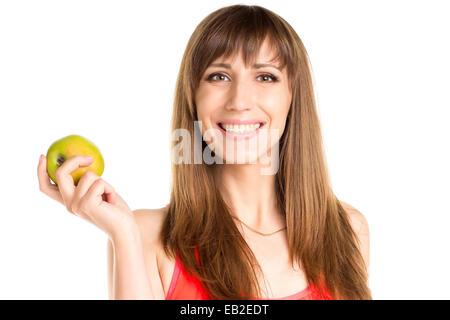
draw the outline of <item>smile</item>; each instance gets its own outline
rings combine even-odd
[[[238,139],[247,139],[256,135],[261,128],[266,124],[262,121],[246,120],[230,120],[228,121],[218,122],[217,124],[221,130],[226,136],[226,137]]]

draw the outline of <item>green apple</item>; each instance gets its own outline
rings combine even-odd
[[[94,159],[89,166],[81,167],[71,173],[75,185],[77,185],[79,180],[84,173],[89,170],[101,176],[104,170],[104,160],[101,153],[94,143],[79,135],[69,135],[54,142],[49,148],[47,152],[47,171],[51,180],[57,185],[55,174],[56,170],[69,158],[77,155],[90,156]]]

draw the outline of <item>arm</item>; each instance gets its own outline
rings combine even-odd
[[[108,274],[108,290],[110,299],[141,299],[164,300],[166,295],[163,288],[161,278],[161,273],[158,266],[157,257],[157,252],[160,251],[161,240],[160,235],[161,228],[166,213],[164,209],[138,209],[133,211],[135,224],[130,228],[122,229],[126,232],[118,236],[108,238],[107,246]]]
[[[114,286],[113,279],[114,275],[113,271],[114,267],[114,254],[113,250],[114,250],[112,242],[110,238],[107,238],[107,270],[108,290],[108,296],[110,300],[114,300],[113,290],[114,292]]]
[[[147,299],[151,300],[155,299],[152,290],[146,269],[143,251],[143,245],[139,228],[137,227],[132,229],[127,232],[108,240],[108,253],[109,299],[124,299],[128,300]]]

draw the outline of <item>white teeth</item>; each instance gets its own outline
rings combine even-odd
[[[254,131],[260,127],[260,124],[258,123],[254,124],[247,124],[243,125],[229,124],[221,124],[222,127],[228,132],[235,132],[239,133],[248,132]]]

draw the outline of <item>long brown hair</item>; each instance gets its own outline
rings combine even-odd
[[[282,68],[286,65],[292,94],[292,101],[287,118],[286,127],[280,139],[280,158],[276,181],[278,206],[286,219],[290,261],[297,261],[303,268],[307,281],[321,290],[324,284],[334,299],[372,299],[367,283],[368,273],[358,245],[358,239],[351,226],[348,215],[331,189],[323,148],[320,125],[318,118],[308,55],[299,36],[285,20],[268,9],[259,6],[233,5],[212,12],[198,25],[190,38],[183,56],[176,86],[172,118],[172,132],[176,129],[184,128],[194,137],[194,121],[198,120],[194,98],[201,78],[208,65],[220,57],[226,57],[241,52],[246,66],[253,62],[264,40],[268,37],[276,50]],[[214,181],[212,172],[214,165],[193,164],[194,148],[192,142],[191,163],[172,164],[172,183],[168,213],[161,232],[164,249],[167,255],[175,258],[178,252],[184,265],[192,275],[197,277],[213,299],[251,299],[262,296],[258,278],[262,271],[252,252],[231,217],[231,211],[223,199]],[[178,142],[172,140],[172,151]],[[202,151],[208,146],[202,140]],[[198,251],[199,265],[195,252],[196,247]]]

